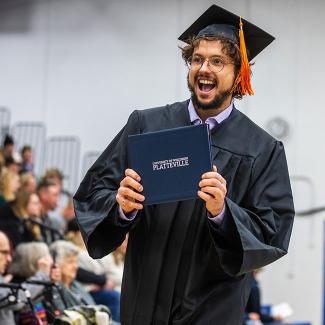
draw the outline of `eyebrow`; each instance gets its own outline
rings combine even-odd
[[[213,55],[207,58],[210,58],[208,59],[215,58],[219,58],[225,61],[227,60],[227,58],[221,55]],[[193,54],[193,57],[197,56],[203,58],[204,58],[204,56],[198,53],[194,53],[196,54]]]

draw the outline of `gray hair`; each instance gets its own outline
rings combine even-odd
[[[53,256],[53,253],[56,254],[56,263],[61,264],[65,258],[73,256],[78,256],[80,251],[78,247],[72,243],[64,240],[58,240],[50,245],[50,250]]]
[[[15,254],[12,262],[9,267],[8,272],[15,276],[26,278],[33,276],[38,270],[38,265],[37,263],[39,259],[50,254],[48,247],[45,243],[35,242],[31,242],[29,243],[23,243],[18,245],[15,250]]]

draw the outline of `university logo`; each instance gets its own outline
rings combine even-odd
[[[183,158],[179,158],[166,160],[152,162],[153,171],[163,170],[172,168],[189,166],[189,158],[187,157],[181,157]]]

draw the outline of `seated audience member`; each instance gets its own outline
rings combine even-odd
[[[14,139],[9,135],[7,134],[5,137],[3,145],[3,153],[5,160],[6,161],[11,158],[18,164],[22,163],[21,162],[21,158],[19,154],[15,149]]]
[[[18,174],[20,173],[20,164],[15,161],[12,157],[10,157],[6,159],[5,164],[5,168],[8,170]]]
[[[52,168],[47,170],[41,179],[53,182],[59,187],[60,191],[57,207],[53,210],[48,213],[50,218],[57,224],[59,225],[60,229],[63,233],[66,231],[67,223],[69,220],[74,218],[74,213],[72,199],[71,195],[66,191],[64,190],[63,185],[64,176],[60,169]]]
[[[23,282],[28,279],[36,275],[39,271],[43,272],[42,276],[42,280],[47,281],[53,280],[55,282],[61,281],[61,270],[57,265],[53,265],[53,260],[48,247],[45,243],[37,242],[32,242],[28,243],[23,243],[17,246],[15,252],[14,256],[10,265],[7,272],[13,276],[12,282],[19,283]]]
[[[0,283],[7,282],[13,277],[9,276],[9,279],[4,279],[3,276],[5,273],[9,264],[10,264],[12,260],[11,253],[11,249],[10,242],[7,236],[4,232],[0,231]],[[1,295],[0,293],[0,297],[2,297]]]
[[[34,167],[33,162],[33,155],[31,146],[27,145],[26,145],[22,148],[21,152],[21,156],[22,160],[21,165],[21,173],[29,172],[33,172]]]
[[[86,287],[96,302],[96,303],[105,305],[110,308],[112,313],[114,321],[119,321],[120,292],[120,288],[121,280],[117,277],[114,278],[118,281],[117,285],[114,280],[108,276],[108,272],[112,271],[111,259],[107,256],[101,259],[97,260],[92,259],[89,255],[87,251],[77,224],[75,220],[69,222],[68,227],[68,231],[65,238],[71,241],[80,248],[79,261],[79,267],[84,270],[95,273],[99,276],[104,276],[105,280],[105,284],[100,286],[92,284],[94,282],[89,283]]]
[[[57,264],[53,264],[53,260],[49,252],[48,246],[44,243],[30,242],[32,243],[25,243],[18,245],[11,265],[9,266],[8,271],[13,277],[12,282],[19,283],[25,282],[27,280],[35,280],[41,283],[47,284],[52,283],[60,283],[61,279],[61,271]],[[38,311],[41,304],[41,314],[45,314],[44,306],[46,307],[48,319],[50,323],[53,319],[53,313],[60,312],[57,307],[55,298],[58,294],[57,287],[38,284],[39,293],[33,302]],[[26,324],[31,315],[30,310],[24,309],[19,315],[20,323]],[[40,275],[40,270],[44,273],[41,278]]]
[[[66,232],[68,225],[68,224],[70,221],[75,219],[75,214],[72,197],[69,197],[67,202],[61,213],[63,220],[62,229],[64,234]]]
[[[268,315],[262,313],[261,304],[261,294],[258,282],[256,276],[261,270],[255,270],[252,274],[251,292],[246,306],[245,316],[247,325],[253,325],[254,323],[272,325],[284,325],[282,317],[278,316],[274,316]]]
[[[21,190],[32,193],[36,192],[37,188],[37,181],[35,176],[30,172],[26,172],[26,173],[21,174],[20,178],[21,186]]]
[[[109,309],[113,304],[113,310],[111,310],[113,319],[115,322],[119,322],[119,295],[117,300],[111,298],[110,304],[106,304],[101,302],[97,302],[83,287],[76,279],[77,271],[78,267],[79,249],[77,246],[70,242],[61,240],[52,244],[50,248],[52,252],[56,252],[57,258],[57,262],[61,268],[62,274],[62,280],[63,288],[62,292],[64,296],[67,306],[68,307],[79,305],[95,305],[95,302],[107,306]],[[108,300],[107,296],[105,302]]]
[[[86,263],[85,268],[79,265],[77,272],[76,279],[85,287],[87,291],[91,291],[94,288],[98,289],[99,288],[111,288],[115,286],[112,282],[108,280],[106,274],[98,272],[95,274],[96,268],[94,269],[87,264]],[[80,233],[78,226],[75,220],[71,220],[68,225],[68,230],[66,234],[65,239],[71,242],[77,246],[80,250],[79,259],[79,264],[85,264],[80,262],[80,258],[83,261],[82,256],[84,252],[84,244],[82,239]]]
[[[62,172],[59,169],[55,168],[49,168],[51,169],[47,169],[42,177],[43,180],[54,182],[59,188],[61,192],[63,189],[63,184],[64,176]]]
[[[5,166],[5,160],[2,148],[0,148],[0,176],[2,172],[2,171]]]
[[[79,249],[73,244],[67,241],[61,240],[51,243],[50,249],[52,253],[56,255],[56,261],[59,266],[61,270],[61,280],[63,287],[64,302],[63,301],[61,307],[62,311],[65,307],[69,307],[81,305],[94,305],[95,303],[92,297],[83,289],[82,285],[75,280],[77,272],[78,267],[78,263]],[[66,306],[63,306],[65,301]]]
[[[14,200],[15,199],[15,195],[18,190],[20,186],[20,182],[18,174],[14,172],[7,170],[3,170],[0,176],[0,206],[4,205],[9,202]]]
[[[68,225],[68,230],[65,237],[67,240],[71,241],[78,246],[81,250],[79,261],[79,266],[82,268],[90,271],[91,270],[97,274],[104,274],[109,281],[106,283],[109,284],[109,288],[113,289],[116,291],[121,292],[121,287],[123,275],[124,267],[124,261],[126,252],[128,237],[127,235],[125,239],[121,245],[115,251],[108,255],[100,259],[95,260],[89,257],[89,255],[87,251],[78,226],[75,220],[71,220]]]
[[[76,280],[82,284],[87,291],[89,291],[93,289],[112,287],[112,283],[109,281],[104,273],[95,273],[93,268],[89,268],[85,269],[79,265],[76,276]],[[82,238],[79,235],[79,229],[77,224],[75,220],[71,220],[68,225],[68,230],[65,237],[66,240],[73,243],[80,249],[79,254],[80,252],[78,261],[80,262],[80,257],[83,253],[83,246],[84,246]]]
[[[122,244],[113,252],[105,257],[101,259],[105,266],[106,275],[116,284],[115,289],[116,290],[121,291],[121,289],[124,267],[124,263],[127,245],[128,240],[128,236],[126,236],[126,237]]]
[[[18,293],[18,301],[13,304],[9,304],[9,302],[6,298],[10,292],[9,288],[0,288],[0,324],[14,325],[15,321],[13,311],[16,311],[30,308],[25,306],[26,297],[23,291],[19,290]],[[60,274],[59,269],[56,268],[51,271],[51,260],[48,260],[44,255],[35,260],[35,267],[33,271],[25,274],[25,279],[37,281],[49,281],[51,279],[55,281],[60,281]],[[2,232],[0,232],[0,283],[4,283],[2,276],[9,264],[9,270],[12,265],[14,270],[18,268],[15,265],[17,260],[26,260],[26,251],[22,252],[19,245],[17,249],[17,257],[14,258],[13,264],[10,265],[12,259],[10,253],[10,245],[7,236]],[[42,288],[38,285],[28,284],[24,284],[25,288],[30,292],[32,300],[42,292]],[[24,271],[24,267],[18,267],[19,272]],[[35,251],[35,247],[34,246],[30,252],[31,253]],[[32,245],[30,244],[21,244],[24,245]],[[45,245],[40,243],[36,244]]]
[[[59,230],[59,226],[54,220],[50,219],[48,213],[53,210],[57,207],[60,191],[59,187],[53,182],[44,179],[39,183],[37,191],[39,196],[41,207],[41,218],[38,220],[42,223],[43,227],[41,227],[42,231],[42,237],[45,242],[49,245],[53,242],[57,240],[63,238]]]
[[[40,216],[40,204],[38,196],[34,193],[30,193],[20,190],[17,194],[15,200],[1,207],[0,208],[0,230],[6,233],[14,247],[23,242],[39,241],[42,239],[41,236],[40,227],[32,222],[32,219]]]

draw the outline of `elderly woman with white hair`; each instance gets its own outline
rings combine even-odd
[[[43,280],[50,280],[49,275],[50,274],[53,262],[48,246],[44,243],[38,242],[32,242],[28,243],[24,243],[20,244],[16,247],[15,254],[11,263],[7,271],[14,276],[15,282],[21,282],[34,275],[41,269],[46,276]],[[55,278],[60,281],[61,276],[56,274]]]
[[[55,242],[50,245],[50,251],[56,255],[56,260],[61,270],[61,281],[63,285],[63,289],[61,292],[63,296],[63,302],[67,308],[68,307],[82,305],[96,305],[96,300],[94,301],[93,297],[89,294],[79,282],[75,280],[76,278],[78,266],[78,260],[80,248],[74,244],[70,242],[61,240]],[[119,299],[118,301],[118,305],[115,309],[115,314],[111,311],[110,305],[102,302],[97,302],[101,305],[104,305],[109,308],[112,313],[113,324],[119,324]],[[108,290],[104,289],[99,290],[104,294]]]
[[[81,305],[95,305],[95,302],[88,292],[86,292],[81,284],[75,280],[77,272],[78,266],[78,262],[79,248],[75,245],[67,241],[60,240],[55,242],[50,245],[50,251],[56,255],[56,262],[59,266],[61,270],[61,282],[63,286],[62,295],[63,293],[62,310],[65,307],[69,307]]]
[[[41,283],[56,282],[61,280],[60,268],[53,266],[53,261],[48,248],[46,244],[37,242],[32,242],[30,243],[24,243],[17,246],[12,262],[10,257],[7,262],[9,263],[8,273],[13,276],[12,282],[23,282],[27,280]],[[25,284],[25,286],[30,290],[33,301],[36,307],[35,313],[37,309],[40,312],[39,317],[43,317],[44,310],[42,305],[40,303],[39,299],[33,300],[38,296],[42,297],[43,287],[39,285]],[[20,310],[19,316],[21,323],[27,323],[24,321],[30,317],[30,310],[27,308],[22,308],[21,304],[17,304],[13,306],[15,310]],[[8,252],[9,242],[7,236],[0,232],[2,240],[2,245],[6,245],[7,249],[6,252]],[[0,315],[0,324],[12,324],[8,320],[3,323],[1,319],[6,318],[2,315]]]

